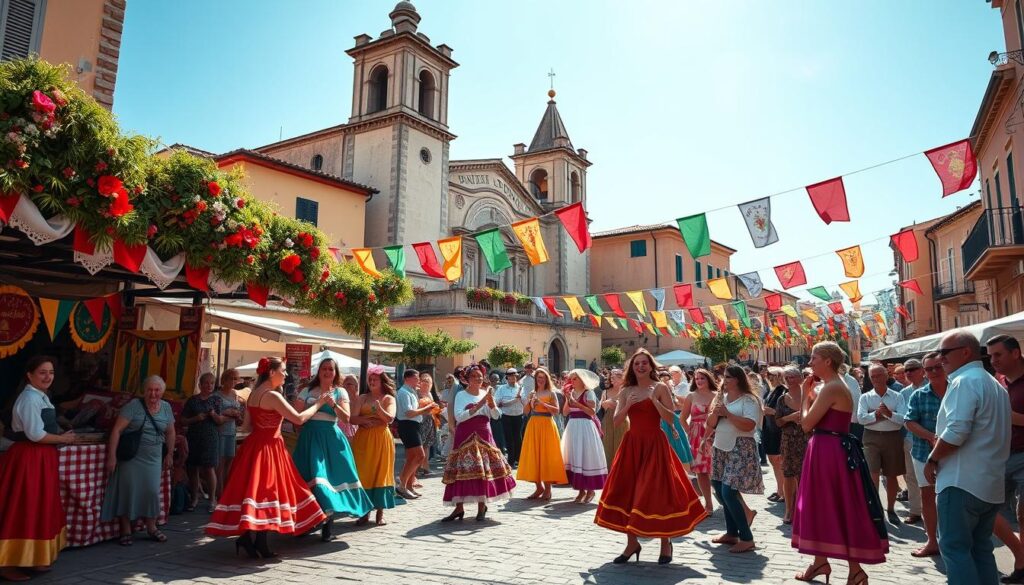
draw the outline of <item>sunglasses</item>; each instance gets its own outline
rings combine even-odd
[[[924,368],[925,372],[930,373],[934,373],[943,371],[942,370],[942,366],[933,366],[931,367],[926,367]]]
[[[945,357],[951,352],[960,349],[962,349],[966,346],[953,346],[955,347],[946,348],[938,350],[941,356]]]

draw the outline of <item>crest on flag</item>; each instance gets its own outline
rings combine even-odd
[[[778,237],[771,219],[770,197],[764,198],[743,203],[737,206],[747,226],[751,238],[755,247],[760,248],[778,242]]]
[[[746,289],[750,297],[757,297],[761,295],[763,291],[763,284],[759,275],[756,271],[735,276]]]

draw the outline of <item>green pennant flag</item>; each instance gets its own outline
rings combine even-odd
[[[623,330],[630,330],[629,325],[626,319],[624,318],[617,318],[617,320]]]
[[[604,313],[597,300],[596,295],[590,295],[585,297],[585,300],[595,315],[600,316]]]
[[[487,262],[491,272],[497,273],[512,267],[512,264],[508,256],[506,248],[503,242],[501,233],[498,228],[494,228],[475,235],[474,238]]]
[[[710,321],[705,321],[702,325],[705,331],[710,332],[714,330],[714,328]]]
[[[384,251],[393,270],[400,278],[405,278],[406,262],[405,254],[403,245],[397,245],[393,246],[384,247]]]
[[[663,336],[663,332],[662,334],[657,327],[653,327],[653,325],[652,324],[652,328],[656,336],[659,336],[657,337]]]
[[[799,323],[802,329],[805,333],[810,334],[811,330],[809,326],[803,323]]]
[[[832,300],[831,296],[826,289],[822,286],[817,286],[807,290],[807,292],[822,300],[827,302],[831,302]]]
[[[734,302],[730,303],[745,327],[751,327],[751,322],[745,301],[739,300]]]
[[[677,219],[678,228],[691,255],[694,259],[704,256],[710,255],[710,237],[705,213],[689,216]]]

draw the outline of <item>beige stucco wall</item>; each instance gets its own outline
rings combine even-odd
[[[398,235],[398,242],[408,243],[433,240],[450,235],[442,231],[442,199],[447,196],[446,174],[442,168],[444,161],[441,141],[410,126],[404,126],[407,136],[406,153],[400,164],[404,166],[406,191],[405,195],[408,199],[405,203],[404,231]],[[424,163],[420,157],[421,148],[427,148],[430,152],[431,158],[429,163]]]
[[[107,37],[102,39],[105,0],[47,0],[39,52],[41,58],[52,63],[70,65],[70,75],[90,96],[95,94],[98,74],[106,77],[99,82],[107,85],[101,93],[105,105],[111,106],[120,44],[120,30],[107,30]],[[108,24],[119,28],[123,15],[123,10],[118,18],[112,18],[108,15]],[[79,73],[77,68],[83,58],[92,70]],[[101,56],[101,41],[106,47],[106,54]],[[111,6],[110,10],[121,10]]]
[[[392,244],[388,240],[388,221],[392,196],[390,186],[390,181],[393,158],[393,133],[397,131],[391,127],[385,127],[355,134],[352,138],[354,151],[353,172],[352,180],[364,184],[373,186],[381,191],[366,205],[366,233],[365,244],[369,246],[379,246]]]
[[[339,132],[319,138],[308,139],[292,144],[287,144],[277,147],[262,149],[260,152],[306,168],[312,168],[311,163],[314,156],[320,154],[323,158],[322,172],[339,177],[343,177],[343,151],[345,136]]]

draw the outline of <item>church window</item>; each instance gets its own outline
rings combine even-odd
[[[682,283],[684,279],[683,272],[683,258],[681,254],[675,254],[675,279],[677,283]]]
[[[432,158],[431,152],[428,148],[424,147],[420,149],[419,155],[421,160],[424,164],[428,164],[431,162]]]
[[[434,119],[434,98],[436,86],[433,75],[428,70],[423,70],[419,76],[419,94],[418,109],[419,113],[429,118]]]
[[[317,227],[318,215],[318,202],[313,200],[306,199],[301,197],[296,197],[296,219],[307,222]]]
[[[546,170],[538,168],[531,173],[529,181],[529,185],[531,192],[536,199],[543,200],[548,199],[548,174]]]
[[[570,176],[571,202],[573,203],[581,201],[581,186],[579,176],[577,172],[573,171]]]
[[[385,110],[388,106],[388,88],[389,72],[387,67],[383,65],[379,65],[370,72],[368,104],[367,113],[372,113]]]
[[[630,242],[630,254],[632,258],[641,257],[646,257],[647,253],[647,244],[646,240],[634,240]]]
[[[312,157],[310,165],[311,169],[315,171],[321,171],[323,166],[323,160],[324,162],[323,155],[317,154]]]

